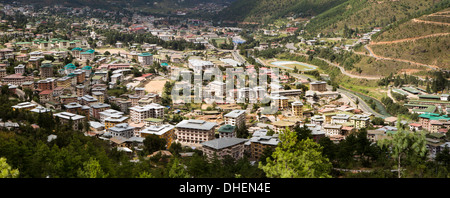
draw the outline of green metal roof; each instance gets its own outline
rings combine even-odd
[[[68,69],[76,69],[76,66],[74,64],[70,63],[68,64],[63,68]]]
[[[91,70],[93,68],[90,66],[86,66],[81,69],[83,70]]]
[[[449,118],[447,115],[444,115],[440,116],[440,114],[432,113],[426,113],[419,115],[420,118],[424,118],[432,120],[450,120],[450,116]]]
[[[237,126],[228,125],[224,125],[217,130],[220,132],[231,133],[235,131],[236,127]]]
[[[419,95],[419,98],[432,99],[440,99],[440,97],[436,95]]]
[[[138,54],[138,56],[152,56],[152,54],[145,52],[143,53]]]

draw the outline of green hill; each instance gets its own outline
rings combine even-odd
[[[276,19],[290,15],[305,16],[314,16],[323,12],[348,0],[238,0],[234,2],[229,7],[223,10],[217,15],[217,19],[223,20],[234,21],[257,22],[270,22]]]
[[[362,32],[366,32],[375,27],[384,27],[395,22],[407,19],[424,12],[432,8],[448,2],[448,0],[436,0],[434,1],[428,0],[353,0],[349,0],[324,12],[311,19],[307,25],[306,30],[314,34],[318,32],[340,34],[345,26],[354,29],[358,28]]]

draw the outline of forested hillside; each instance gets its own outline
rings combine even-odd
[[[349,0],[341,4],[328,10],[325,12],[314,17],[306,27],[306,31],[314,33],[320,32],[325,33],[339,33],[346,26],[354,29],[358,28],[361,32],[368,31],[375,27],[384,27],[396,22],[409,19],[413,17],[422,15],[427,11],[437,8],[443,9],[447,6],[449,1],[439,0],[432,1],[430,0],[401,0],[397,1],[391,0],[383,0],[379,1],[369,0]]]
[[[217,18],[223,20],[236,21],[259,22],[269,22],[276,19],[290,15],[303,16],[314,16],[319,14],[325,11],[346,1],[347,0],[237,0],[229,7],[225,9],[218,14]]]

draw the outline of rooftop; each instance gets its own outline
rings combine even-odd
[[[247,111],[243,110],[234,110],[230,112],[227,114],[223,116],[225,117],[236,118],[245,113]]]
[[[207,122],[203,120],[184,120],[182,121],[175,126],[178,128],[185,128],[201,130],[210,130],[216,126],[216,123],[214,122]]]
[[[215,149],[221,149],[236,145],[248,141],[248,139],[238,138],[219,138],[217,139],[216,139],[208,141],[201,143],[201,145]]]

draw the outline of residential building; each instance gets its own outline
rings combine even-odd
[[[327,83],[323,81],[313,81],[315,82],[311,82],[310,85],[310,89],[311,91],[315,91],[322,92],[327,91],[326,87]]]
[[[283,109],[287,109],[289,107],[288,104],[288,98],[284,96],[276,95],[272,96],[271,97],[272,100],[274,105],[278,105],[278,109],[283,110]]]
[[[244,110],[234,110],[224,115],[225,124],[235,126],[239,128],[245,124],[246,111]]]
[[[83,116],[67,112],[60,112],[62,113],[57,113],[53,115],[56,117],[58,117],[61,124],[68,124],[71,122],[72,122],[72,126],[74,130],[78,130],[78,126],[83,123],[84,119],[85,121],[85,116]]]
[[[20,103],[16,105],[12,106],[13,110],[19,110],[17,109],[24,110],[29,110],[34,109],[37,105],[33,103],[29,102],[22,102],[24,103]]]
[[[138,54],[138,58],[137,61],[143,65],[145,66],[150,65],[154,64],[153,63],[153,55],[149,53],[145,52],[143,53]]]
[[[286,129],[290,129],[288,130],[293,131],[294,127],[295,127],[295,123],[286,121],[282,121],[280,120],[278,121],[272,123],[272,124],[274,128],[275,129],[273,129],[275,133],[280,134],[278,133],[283,133]]]
[[[104,111],[110,108],[111,106],[111,105],[103,103],[95,103],[90,105],[91,109],[90,114],[91,116],[97,119],[100,119],[100,112]]]
[[[200,143],[214,139],[215,129],[215,128],[217,124],[213,122],[207,122],[203,120],[183,120],[174,127],[176,127],[176,131],[177,141],[178,142],[184,145],[194,145],[199,146]]]
[[[45,90],[39,93],[39,98],[41,103],[45,102],[50,101],[52,100],[53,92],[53,90]]]
[[[127,116],[117,115],[112,115],[104,119],[104,123],[105,129],[109,129],[119,124],[126,123],[127,123],[128,119],[128,117]]]
[[[166,124],[158,124],[154,125],[151,125],[146,127],[142,130],[139,133],[139,137],[143,137],[144,138],[152,134],[157,136],[161,138],[166,140],[166,146],[168,149],[175,139],[175,127],[174,125]]]
[[[356,129],[360,129],[369,127],[370,123],[370,117],[367,115],[362,115],[356,114],[358,115],[353,115],[350,119],[350,121]]]
[[[131,120],[132,122],[139,123],[144,122],[145,119],[150,118],[162,118],[164,115],[164,109],[165,107],[161,105],[155,103],[151,103],[151,104],[143,106],[138,106],[130,107],[129,109]]]
[[[324,130],[326,134],[326,136],[330,137],[331,136],[336,136],[341,135],[341,131],[343,126],[341,125],[325,124],[323,127]]]
[[[45,63],[44,64],[45,60],[40,67],[40,77],[43,78],[53,77],[53,65],[50,63]]]
[[[247,139],[239,138],[217,138],[219,139],[215,139],[207,141],[201,143],[202,147],[201,148],[202,152],[210,159],[213,159],[217,155],[218,159],[222,159],[226,156],[228,155],[232,157],[237,160],[238,159],[242,158],[244,154],[245,148],[244,144],[248,141]]]
[[[346,114],[336,114],[336,115],[331,117],[331,124],[340,124],[345,123],[349,121],[350,116]]]
[[[293,116],[295,116],[302,117],[303,115],[303,103],[299,101],[296,101],[291,104],[292,106],[292,112]]]
[[[111,128],[109,128],[109,130],[112,136],[115,137],[120,137],[129,138],[134,137],[134,127],[131,126],[126,123],[121,123],[123,124],[118,124]]]
[[[259,160],[261,156],[266,148],[270,148],[275,149],[275,148],[279,143],[278,134],[268,135],[267,134],[268,130],[266,129],[260,129],[260,130],[253,132],[252,137],[244,144],[246,145],[246,149],[249,153],[250,155],[250,159],[257,160]]]
[[[80,98],[80,103],[83,105],[88,105],[93,104],[98,102],[98,100],[92,96],[90,95],[85,95]]]
[[[30,77],[23,76],[20,72],[19,74],[13,74],[5,76],[2,79],[2,83],[5,84],[10,84],[14,85],[19,86],[23,83],[29,80],[33,80],[33,77],[30,78]]]
[[[226,125],[221,126],[218,130],[219,134],[219,138],[223,138],[226,137],[231,138],[236,136],[236,131],[237,127],[235,126],[226,124]]]
[[[99,119],[101,123],[104,123],[106,118],[114,116],[123,116],[124,114],[123,112],[112,109],[107,109],[107,110],[100,112],[99,113]]]

